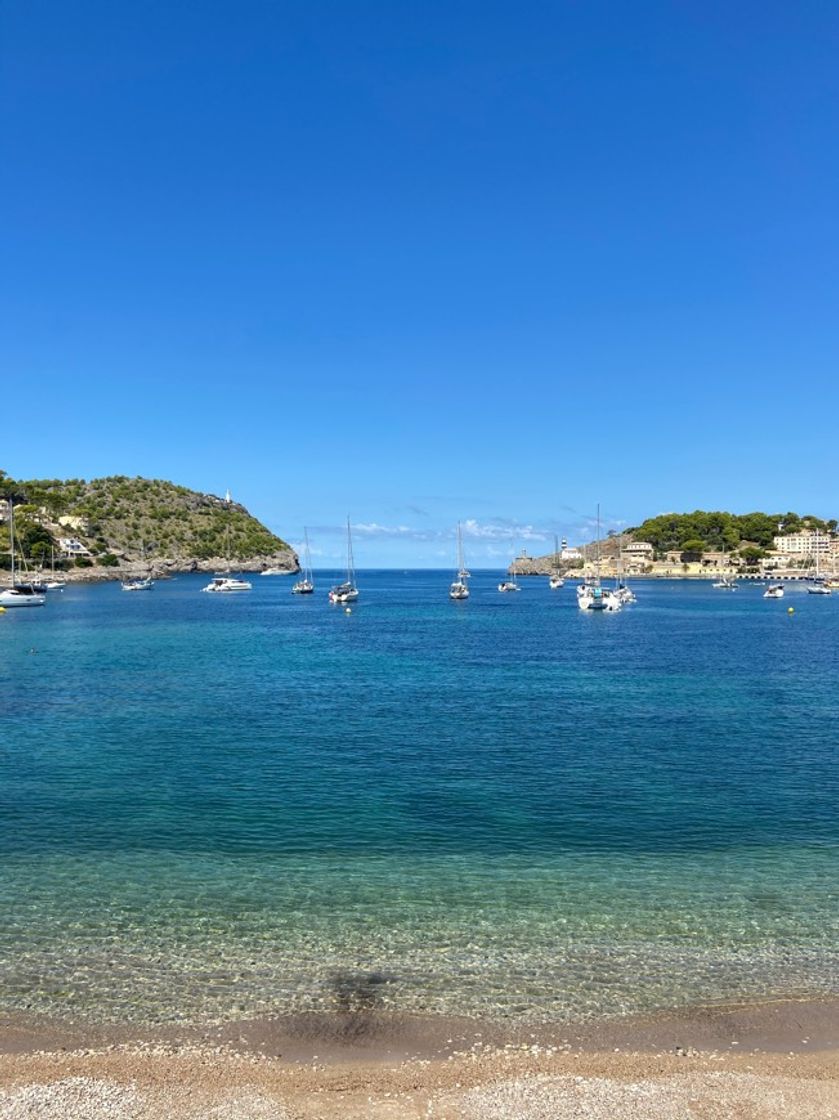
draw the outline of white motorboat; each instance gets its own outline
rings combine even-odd
[[[234,577],[231,573],[231,565],[230,556],[231,552],[230,539],[230,527],[229,522],[226,529],[226,549],[227,571],[223,573],[217,573],[210,582],[202,591],[212,593],[230,593],[251,591],[252,585],[249,581]],[[230,503],[229,490],[226,499]]]
[[[142,591],[151,590],[154,585],[153,580],[149,577],[144,578],[136,577],[121,582],[121,587],[123,591]]]
[[[337,585],[330,590],[328,596],[329,602],[333,604],[346,604],[356,601],[360,595],[355,583],[355,579],[350,520],[348,515],[347,522],[347,579],[341,584]]]
[[[262,576],[284,576],[292,574],[288,570],[275,567],[269,567],[262,570],[259,574]]]
[[[449,598],[453,600],[463,600],[468,599],[470,592],[466,581],[470,574],[464,565],[461,524],[458,521],[457,530],[457,575],[455,580],[450,584],[449,593]]]
[[[10,566],[11,585],[0,590],[0,606],[7,608],[21,608],[42,606],[46,600],[46,595],[30,583],[17,584],[15,577],[15,553],[16,549],[14,527],[14,505],[10,496],[9,503]]]
[[[314,584],[307,530],[304,526],[304,561],[303,578],[295,582],[292,588],[292,593],[297,594],[312,594],[314,591]]]
[[[727,577],[724,577],[719,580],[712,583],[712,588],[733,591],[738,589],[737,583],[733,580]]]
[[[225,593],[251,591],[253,585],[248,581],[228,576],[216,576],[202,590],[206,592],[217,593]]]
[[[768,599],[779,599],[784,597],[784,587],[779,584],[769,586],[763,594],[763,598]]]

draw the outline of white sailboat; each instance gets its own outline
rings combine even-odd
[[[17,585],[15,577],[15,543],[13,502],[10,496],[9,501],[10,568],[11,572],[11,586],[0,590],[0,606],[5,608],[32,607],[42,606],[46,600],[45,594],[38,592],[32,584],[25,583]]]
[[[519,592],[521,589],[515,578],[515,548],[513,548],[513,560],[508,571],[510,574],[510,578],[506,578],[499,582],[498,587],[498,592]]]
[[[56,576],[55,568],[54,547],[51,547],[51,571],[50,578],[44,583],[48,591],[63,590],[68,582],[62,576]]]
[[[828,581],[821,575],[820,568],[820,534],[817,533],[815,544],[815,571],[812,583],[807,586],[808,594],[821,595],[832,595],[832,590]]]
[[[737,590],[738,585],[734,580],[724,574],[720,579],[712,583],[712,588],[732,591]],[[725,565],[725,546],[723,545],[722,551],[723,563],[723,568]]]
[[[553,564],[554,570],[549,579],[549,587],[552,589],[558,589],[564,586],[564,580],[560,574],[560,563],[558,539],[556,535],[554,537],[554,551]]]
[[[623,535],[621,533],[618,539],[618,550],[616,568],[616,581],[614,593],[623,605],[634,603],[637,601],[635,594],[625,581],[623,571]]]
[[[348,515],[347,520],[347,579],[341,584],[337,585],[330,590],[328,597],[331,604],[344,604],[356,601],[359,595],[355,582],[350,519]]]
[[[297,594],[312,594],[314,591],[314,586],[309,543],[307,530],[304,526],[304,559],[303,578],[297,581],[292,588],[292,593]]]
[[[615,592],[602,587],[600,575],[600,508],[598,503],[597,510],[597,535],[595,543],[595,575],[593,579],[587,579],[577,587],[578,608],[582,610],[607,611],[619,611],[622,607],[621,600]]]
[[[468,598],[470,593],[466,581],[469,575],[464,563],[462,541],[462,533],[460,521],[457,525],[457,572],[456,579],[450,584],[449,595],[450,599],[457,600],[464,600]]]

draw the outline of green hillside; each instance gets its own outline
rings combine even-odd
[[[669,513],[645,520],[641,525],[630,531],[633,540],[650,542],[658,552],[684,549],[687,544],[701,544],[704,550],[736,550],[743,544],[753,544],[761,548],[771,548],[775,535],[786,535],[808,529],[834,533],[838,527],[836,519],[826,521],[811,515],[800,515],[791,512],[770,514],[759,512],[738,515],[720,511],[713,512],[697,510],[691,513]]]
[[[90,550],[96,563],[108,565],[122,560],[126,563],[160,558],[205,560],[229,555],[236,562],[290,551],[288,545],[259,522],[240,504],[161,480],[114,476],[88,481],[80,479],[63,480],[49,479],[15,480],[0,471],[0,498],[14,498],[17,536],[26,554],[36,561],[48,557],[60,537],[75,537]],[[79,519],[62,526],[59,519]]]

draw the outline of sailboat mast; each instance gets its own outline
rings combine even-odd
[[[11,585],[14,589],[15,583],[15,546],[14,531],[13,498],[9,497],[9,515],[10,537],[11,578]]]
[[[595,560],[596,585],[600,586],[600,503],[597,504],[596,525]]]
[[[305,566],[303,578],[311,582],[312,578],[311,562],[307,528],[304,526],[304,562]]]
[[[349,514],[347,520],[347,542],[348,546],[347,559],[347,583],[354,584],[354,568],[350,520]]]

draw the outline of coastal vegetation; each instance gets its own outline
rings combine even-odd
[[[690,513],[666,513],[646,520],[639,526],[629,531],[633,540],[651,543],[656,552],[679,551],[689,554],[700,554],[706,551],[732,551],[749,549],[749,558],[755,560],[754,551],[772,548],[774,537],[812,529],[833,534],[837,529],[836,519],[826,521],[812,515],[801,515],[792,512],[780,513],[755,512],[741,515],[720,511],[707,511],[697,510]]]
[[[24,554],[38,564],[61,555],[60,539],[75,538],[86,552],[58,566],[88,567],[92,565],[115,568],[124,563],[150,562],[158,558],[199,561],[228,556],[236,562],[290,551],[288,545],[264,526],[240,504],[161,480],[112,476],[93,480],[13,479],[0,470],[0,498],[14,501],[16,536]],[[8,559],[6,551],[0,554],[0,563]]]

